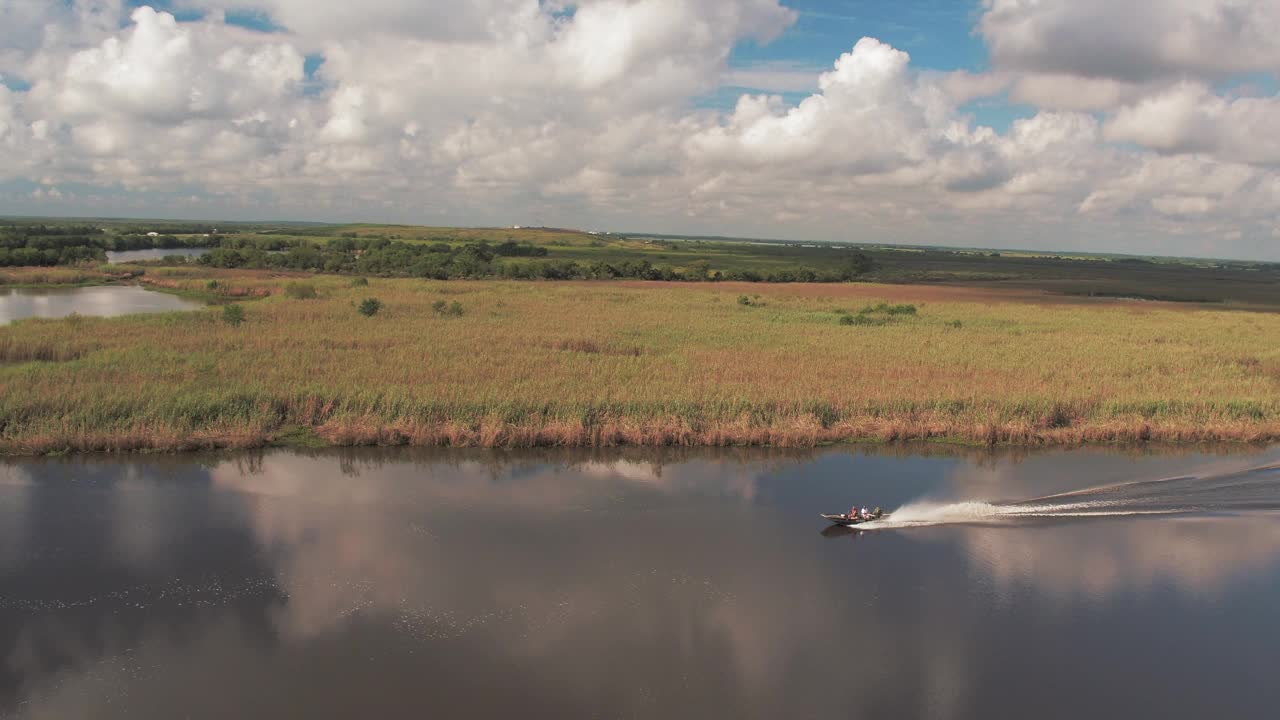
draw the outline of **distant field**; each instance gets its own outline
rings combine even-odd
[[[259,445],[270,442],[505,446],[650,444],[803,446],[830,441],[940,439],[977,443],[1046,443],[1280,439],[1280,314],[1059,295],[1018,287],[1008,290],[940,285],[437,281],[371,278],[364,287],[343,276],[152,267],[142,280],[170,291],[240,303],[245,321],[237,327],[223,321],[224,310],[100,319],[26,320],[0,329],[0,448],[9,453]],[[383,306],[372,318],[359,315],[355,305],[372,296]]]
[[[845,266],[855,254],[867,258],[871,270],[860,270],[854,279],[878,283],[923,285],[941,284],[1086,296],[1157,300],[1280,310],[1280,264],[1234,261],[1188,260],[1015,251],[1000,252],[959,249],[747,241],[724,238],[687,238],[591,234],[574,230],[538,228],[458,228],[391,225],[329,225],[288,223],[188,223],[157,221],[49,221],[48,233],[92,230],[97,235],[39,238],[11,238],[12,251],[4,248],[6,237],[33,220],[0,220],[0,263],[31,255],[18,247],[60,247],[61,253],[50,250],[47,260],[80,262],[87,257],[105,259],[104,249],[147,247],[147,231],[160,233],[156,247],[186,247],[196,244],[258,252],[257,260],[228,263],[236,267],[264,267],[275,262],[282,269],[348,271],[374,275],[416,275],[424,277],[597,278],[602,264],[624,269],[613,276],[661,279],[831,280],[830,273]],[[349,247],[338,260],[314,251],[340,241],[352,246],[352,240],[424,250],[428,245],[458,252],[483,242],[492,249],[505,243],[539,246],[547,253],[538,257],[492,257],[477,265],[470,257],[456,263],[439,254],[435,263],[394,262],[377,264],[369,253],[357,262],[361,248]],[[86,247],[61,248],[61,244],[84,242]],[[636,270],[643,263],[655,272]]]

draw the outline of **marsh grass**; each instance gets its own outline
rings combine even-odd
[[[211,272],[166,279],[178,292],[201,291],[209,279],[254,294],[252,333],[221,322],[217,312],[172,313],[80,321],[28,321],[0,328],[0,448],[9,453],[256,446],[303,434],[334,444],[482,445],[810,445],[847,440],[947,439],[961,442],[1026,444],[1137,441],[1274,440],[1280,438],[1280,315],[1115,302],[1035,303],[948,289],[892,286],[771,286],[761,291],[767,310],[744,313],[733,301],[744,288],[732,285],[377,280],[381,309],[375,323],[351,311],[368,293],[345,278],[314,276],[319,298],[300,303],[279,296],[292,277]],[[831,332],[831,305],[875,307],[926,301],[926,311],[867,314],[893,319],[869,334]],[[466,296],[466,322],[439,322],[431,308],[440,296]]]
[[[286,283],[284,291],[285,295],[293,299],[314,299],[319,297],[314,283],[295,282]]]

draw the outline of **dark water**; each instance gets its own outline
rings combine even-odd
[[[135,313],[164,312],[201,308],[203,304],[162,293],[149,291],[137,286],[102,286],[75,288],[0,288],[0,325],[27,317],[60,318],[74,313],[87,316],[115,316]]]
[[[197,257],[208,253],[210,248],[173,248],[171,249],[148,249],[107,252],[108,262],[114,264],[153,260],[158,260],[168,256]]]
[[[1158,456],[1090,451],[1011,457],[835,452],[815,453],[446,454],[400,451],[15,461],[0,466],[0,717],[20,718],[522,717],[541,718],[875,717],[884,718],[1274,718],[1280,695],[1280,484],[1279,453]],[[828,530],[817,516],[855,501],[897,511],[880,529],[859,534]]]

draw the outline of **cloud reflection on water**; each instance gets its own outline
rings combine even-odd
[[[1163,591],[1169,585],[1192,596],[1218,595],[1252,574],[1280,568],[1280,523],[1273,512],[1219,517],[1176,516],[1121,520],[1110,518],[1033,521],[1034,527],[1006,528],[955,526],[973,566],[988,577],[999,595],[1006,598],[1020,587],[1030,587],[1058,602],[1085,600],[1098,603],[1117,595]],[[1225,457],[1196,455],[1123,459],[1105,451],[1076,451],[1033,456],[1018,464],[1007,460],[958,464],[949,475],[946,499],[1016,499],[1102,486],[1183,476],[1209,479],[1265,467],[1280,460],[1280,448],[1251,454],[1241,453]],[[1280,476],[1276,481],[1276,499],[1280,502]]]
[[[17,466],[0,465],[0,572],[6,572],[18,566],[25,552],[27,533],[28,516],[30,512],[30,491],[31,479],[29,473]]]
[[[603,456],[568,465],[543,457],[497,464],[465,455],[355,453],[304,455],[276,452],[216,462],[208,470],[174,482],[148,462],[95,465],[111,479],[100,540],[129,573],[151,572],[152,585],[187,567],[198,573],[220,553],[254,556],[273,591],[249,596],[226,593],[176,607],[159,600],[137,612],[105,606],[83,616],[51,611],[27,623],[25,646],[35,648],[63,635],[64,663],[53,673],[37,652],[7,655],[5,668],[23,678],[21,717],[286,716],[304,708],[314,714],[402,715],[428,694],[433,702],[417,712],[498,714],[779,717],[859,703],[878,716],[971,717],[985,674],[999,674],[1001,655],[987,652],[1000,615],[988,606],[993,599],[1039,623],[1042,601],[1091,603],[1103,612],[1118,598],[1147,598],[1164,583],[1208,601],[1253,572],[1274,571],[1280,555],[1280,530],[1270,518],[1091,521],[1018,528],[950,527],[831,541],[820,536],[809,509],[794,517],[785,503],[809,493],[824,498],[849,486],[817,475],[851,475],[870,465],[840,453],[806,465],[706,455],[672,463]],[[1081,467],[1100,479],[1131,476],[1135,465],[1159,476],[1167,465],[1104,455],[1067,468],[1062,459],[955,463],[932,494],[937,497],[1018,496],[1080,486]],[[31,531],[30,505],[0,506],[0,540],[21,542]],[[190,522],[196,516],[237,536],[209,544],[208,556],[184,554],[210,537]],[[32,492],[29,474],[0,467],[0,492]],[[893,487],[895,477],[863,477],[858,493]],[[964,575],[976,569],[993,594],[973,593]]]

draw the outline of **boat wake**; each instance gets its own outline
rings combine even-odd
[[[858,525],[858,530],[872,530],[958,524],[996,525],[1052,518],[1087,518],[1156,515],[1229,514],[1249,511],[1280,510],[1280,464],[1213,476],[1186,476],[1105,486],[1017,501],[981,501],[937,502],[924,500],[910,503],[888,513],[884,519]]]

